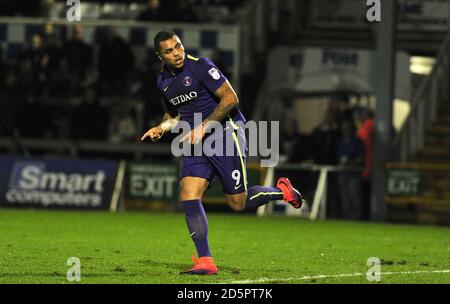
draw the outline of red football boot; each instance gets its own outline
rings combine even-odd
[[[180,273],[180,274],[201,275],[216,275],[217,273],[217,268],[212,257],[201,257],[197,260],[196,256],[192,256],[192,258],[194,265],[193,267],[187,270]]]
[[[297,209],[301,208],[302,204],[303,204],[304,200],[302,196],[298,190],[294,188],[288,178],[283,177],[278,179],[277,184],[277,188],[278,188],[283,192],[284,200],[295,208]]]

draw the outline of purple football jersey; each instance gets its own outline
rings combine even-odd
[[[163,97],[163,105],[166,111],[171,113],[178,112],[181,116],[181,120],[188,122],[192,129],[194,126],[194,113],[202,113],[202,121],[212,113],[220,101],[214,93],[227,79],[215,65],[208,58],[197,58],[187,55],[183,69],[173,76],[165,67],[158,76],[157,83]],[[231,145],[235,154],[231,156],[220,156],[216,155],[210,156],[189,156],[183,155],[180,171],[180,179],[187,176],[206,178],[211,184],[216,174],[219,178],[224,192],[228,194],[234,194],[243,192],[247,190],[246,167],[245,168],[247,151],[245,135],[242,129],[234,130],[235,139],[231,138],[225,128],[221,131],[206,136],[222,136],[224,143],[222,148],[214,146],[213,150],[220,151],[225,150],[225,147]],[[245,118],[237,107],[222,122],[223,126],[230,118],[235,122],[240,121],[245,122]]]
[[[166,65],[157,77],[157,84],[163,97],[163,105],[166,111],[171,112],[177,111],[181,116],[181,120],[186,121],[194,128],[194,113],[202,113],[202,121],[209,116],[214,110],[220,101],[214,94],[219,87],[227,80],[220,70],[207,58],[198,58],[187,55],[183,69],[174,76],[168,71]],[[245,118],[237,107],[228,115],[235,121],[241,121],[245,122]],[[222,123],[227,120],[226,118]]]

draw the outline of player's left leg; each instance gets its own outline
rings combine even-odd
[[[233,210],[238,211],[246,210],[256,208],[275,200],[284,200],[296,208],[300,208],[302,204],[303,200],[299,191],[295,189],[287,178],[280,178],[277,183],[277,187],[263,186],[254,186],[247,189],[246,149],[247,145],[244,132],[239,128],[232,133],[232,140],[226,141],[225,145],[233,144],[234,155],[220,156],[212,156],[207,158],[215,168],[216,172],[220,179],[224,193],[226,194],[228,204]]]
[[[273,187],[254,186],[249,188],[247,193],[243,192],[238,194],[226,194],[228,205],[235,211],[241,211],[256,208],[263,205],[275,200],[283,200],[283,193],[280,189]]]
[[[258,185],[247,188],[247,175],[246,162],[245,158],[238,156],[226,156],[224,157],[209,157],[208,159],[216,169],[216,173],[219,177],[223,190],[226,195],[228,204],[233,210],[238,211],[246,210],[255,208],[276,200],[283,200],[296,208],[300,208],[302,204],[303,200],[299,191],[295,189],[287,178],[280,178],[277,183],[277,187],[267,186],[262,186]]]
[[[198,259],[193,256],[194,266],[181,274],[205,275],[217,274],[217,268],[211,255],[208,237],[208,223],[205,211],[202,204],[201,199],[209,184],[212,180],[214,175],[213,169],[208,161],[203,157],[187,156],[183,157],[180,174],[180,186],[181,184],[180,198],[185,214],[185,218],[189,232],[197,250]]]
[[[208,238],[208,221],[201,200],[203,194],[207,188],[209,183],[208,179],[202,177],[186,176],[181,179],[181,188],[180,197],[185,213],[185,217],[189,232],[197,250],[198,256],[200,258],[193,257],[194,266],[186,271],[181,272],[181,274],[208,275],[217,274],[217,268],[211,255]]]
[[[303,202],[303,199],[299,191],[293,187],[287,178],[280,178],[277,183],[277,187],[263,186],[254,186],[249,188],[248,191],[236,194],[226,194],[228,204],[234,211],[241,211],[256,208],[276,200],[283,200],[290,204],[296,208],[300,208]]]

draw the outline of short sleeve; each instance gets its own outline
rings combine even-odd
[[[199,62],[199,69],[197,72],[200,77],[200,79],[203,84],[211,93],[215,93],[217,90],[227,79],[223,74],[212,61],[206,58],[202,58]]]

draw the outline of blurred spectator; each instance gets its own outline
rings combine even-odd
[[[2,109],[0,109],[0,116],[1,124],[3,124],[4,130],[8,135],[11,135],[14,128],[18,126],[19,118],[20,112],[18,110],[22,105],[30,100],[32,84],[31,67],[31,62],[23,59],[16,64],[5,61],[3,61],[0,76],[3,80],[3,87],[0,91],[1,91],[0,101],[3,105]]]
[[[5,59],[3,48],[1,44],[0,45],[0,134],[5,132],[5,126],[4,117],[6,113],[7,103],[6,99],[7,73],[8,68]]]
[[[2,45],[0,43],[0,91],[4,90],[4,89],[6,85],[6,72],[7,68],[6,59],[4,54],[4,50]]]
[[[338,185],[342,210],[341,209],[343,218],[358,220],[356,219],[361,219],[361,173],[358,171],[344,171],[339,173],[338,178]],[[338,142],[336,152],[339,162],[339,164],[347,169],[356,169],[363,164],[364,158],[364,144],[357,136],[354,124],[350,121],[346,120],[341,125],[341,129],[342,135]]]
[[[231,73],[229,69],[226,65],[224,59],[224,55],[222,51],[218,49],[215,49],[210,56],[210,58],[212,61],[217,67],[224,75],[227,78],[231,81],[231,77],[232,77]]]
[[[16,113],[15,120],[15,125],[23,137],[42,138],[49,138],[54,137],[56,128],[55,122],[54,118],[56,117],[54,112],[54,108],[34,102],[26,102],[19,107]]]
[[[58,0],[40,0],[40,16],[47,18],[51,17],[51,13],[53,8],[58,5],[57,4]]]
[[[118,35],[113,27],[106,28],[100,48],[98,58],[98,67],[100,91],[101,95],[107,95],[107,96],[116,94],[123,95],[126,93],[127,85],[127,81],[131,72],[134,67],[134,56],[129,45],[125,42],[123,38]]]
[[[20,132],[16,129],[14,129],[11,138],[10,143],[7,149],[8,150],[8,154],[14,155],[18,155],[22,156],[29,157],[30,155],[29,151],[23,146],[20,136]]]
[[[49,55],[43,46],[42,41],[42,37],[37,34],[32,36],[30,45],[24,52],[22,62],[24,71],[30,69],[31,83],[31,92],[30,96],[34,101],[34,98],[41,98],[47,82],[49,77],[49,71],[48,67],[49,61]]]
[[[310,158],[309,144],[308,137],[304,135],[300,134],[298,127],[298,123],[295,118],[291,118],[286,125],[286,129],[282,132],[281,131],[282,136],[281,143],[282,143],[281,148],[282,153],[287,156],[287,162],[301,162],[306,160]]]
[[[148,0],[146,9],[139,14],[137,19],[140,21],[165,21],[171,18],[169,17],[171,16],[166,15],[166,13],[161,5],[161,1],[159,0]]]
[[[179,1],[176,8],[177,12],[174,12],[174,15],[179,17],[178,21],[183,22],[192,23],[196,23],[200,21],[200,19],[192,8],[194,6],[188,1]]]
[[[77,95],[80,93],[89,72],[92,67],[93,61],[93,51],[91,46],[84,42],[82,23],[77,23],[72,28],[72,34],[70,39],[65,44],[63,50],[63,57],[66,63],[71,79],[71,91],[73,95]]]
[[[49,57],[48,61],[48,66],[51,71],[55,70],[55,69],[59,68],[59,63],[61,55],[61,51],[63,44],[63,42],[59,35],[56,31],[53,22],[49,21],[46,21],[43,26],[42,39],[42,44],[47,53]]]
[[[363,142],[365,147],[365,151],[364,166],[362,173],[362,208],[362,219],[369,220],[370,209],[370,205],[371,183],[372,169],[373,149],[372,144],[373,146],[374,118],[374,114],[372,110],[366,109],[365,116],[357,135]]]
[[[337,164],[336,149],[337,143],[339,139],[340,133],[339,126],[337,118],[337,112],[330,110],[326,113],[324,121],[321,125],[314,129],[312,136],[312,151],[315,164],[332,165]]]
[[[161,69],[161,63],[153,53],[150,54],[145,62],[145,68],[141,75],[142,97],[144,101],[144,113],[143,119],[145,128],[149,127],[160,122],[162,115],[164,111],[163,105],[160,100],[161,98],[161,93],[159,89],[156,84],[156,79],[158,74]]]
[[[184,1],[168,0],[160,1],[162,0],[148,0],[146,9],[141,12],[138,16],[137,19],[141,21],[162,21],[185,22],[194,23],[199,21],[199,19],[192,7],[197,7],[189,1],[185,0]]]
[[[72,139],[79,140],[106,140],[108,136],[109,116],[107,109],[101,105],[97,96],[93,88],[88,88],[84,94],[84,99],[81,105],[77,106],[72,113],[70,121],[72,135]]]
[[[125,142],[132,142],[136,141],[137,135],[137,129],[133,111],[126,108],[123,108],[119,114],[119,118],[118,122],[116,126],[116,132],[114,132],[114,141]]]
[[[19,1],[13,0],[1,0],[0,11],[0,16],[9,16],[7,17],[16,16],[22,16],[37,17],[41,16],[43,12],[42,9],[45,4],[44,2],[49,0],[23,0]]]

